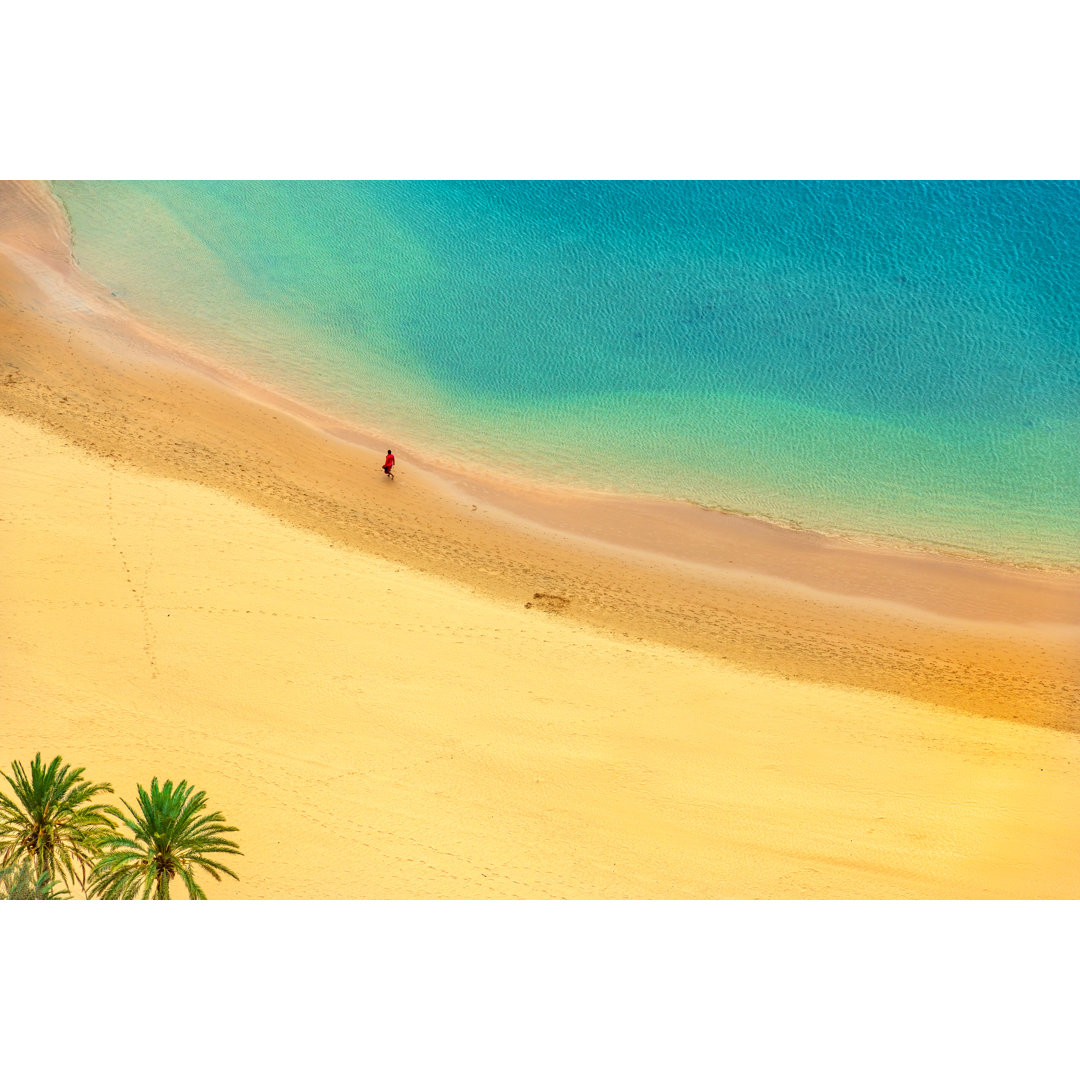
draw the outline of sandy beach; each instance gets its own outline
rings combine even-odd
[[[146,326],[74,265],[64,216],[42,185],[0,185],[0,467],[4,472],[0,630],[4,652],[0,762],[58,753],[129,798],[154,775],[193,781],[241,832],[240,882],[208,883],[211,897],[381,898],[1078,897],[1080,870],[1070,858],[1080,834],[1080,575],[829,537],[688,506],[547,490],[463,473],[398,444],[399,480],[386,482],[379,469],[389,432],[357,432],[241,378]]]

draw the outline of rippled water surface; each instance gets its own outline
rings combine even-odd
[[[104,183],[54,184],[72,219],[79,261],[137,311],[185,335],[230,364],[364,425],[379,427],[449,458],[600,489],[657,494],[829,530],[869,533],[1026,561],[1080,564],[1077,518],[1080,488],[1080,185],[1073,183],[620,182]]]

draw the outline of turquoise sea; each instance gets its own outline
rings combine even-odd
[[[1080,565],[1080,182],[487,182],[60,182],[52,185],[72,220],[78,261],[139,314],[193,341],[228,365],[362,426],[384,431],[439,457],[593,489],[659,495],[833,532],[867,534],[1027,563]]]

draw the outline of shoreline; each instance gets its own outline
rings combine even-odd
[[[859,550],[872,549],[891,555],[953,559],[1007,571],[1014,570],[1080,577],[1080,563],[1026,560],[933,540],[921,540],[895,535],[823,528],[721,506],[660,495],[601,490],[564,485],[513,471],[441,459],[437,447],[423,444],[408,445],[395,435],[361,427],[280,388],[229,368],[219,360],[207,358],[189,343],[145,322],[122,303],[114,303],[101,284],[83,271],[74,252],[71,221],[61,199],[46,188],[41,194],[50,203],[64,230],[63,248],[56,261],[64,263],[64,276],[78,278],[75,288],[92,289],[112,309],[108,312],[157,348],[162,348],[184,366],[248,399],[280,409],[310,424],[323,435],[374,450],[388,440],[403,446],[422,470],[454,483],[455,479],[477,490],[483,498],[501,505],[509,500],[518,504],[510,513],[528,523],[544,524],[537,512],[546,501],[574,502],[601,511],[614,504],[685,516],[687,508],[721,516],[729,528],[741,521],[755,527],[805,536],[812,542],[838,543]],[[574,532],[573,523],[566,519],[557,526],[559,531]],[[710,562],[707,554],[702,558],[675,555],[688,561]],[[447,494],[460,499],[461,493],[450,487]],[[634,551],[646,538],[638,536]]]
[[[1080,731],[1080,575],[1070,571],[1011,566],[974,556],[905,549],[882,541],[835,537],[676,502],[557,490],[464,473],[399,451],[400,479],[389,485],[378,470],[386,436],[357,431],[267,389],[254,386],[143,324],[79,271],[71,253],[66,217],[43,185],[12,183],[0,189],[0,313],[5,340],[0,365],[0,409],[46,425],[77,445],[161,476],[198,481],[338,542],[471,587],[482,594],[552,612],[612,634],[660,642],[790,678],[880,690],[983,715]]]

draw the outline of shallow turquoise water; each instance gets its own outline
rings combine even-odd
[[[137,310],[183,334],[234,366],[346,417],[454,458],[600,489],[657,494],[829,530],[883,535],[1025,561],[1079,564],[1080,442],[1080,185],[1075,183],[641,182],[92,183],[54,184],[72,219],[79,262]]]

